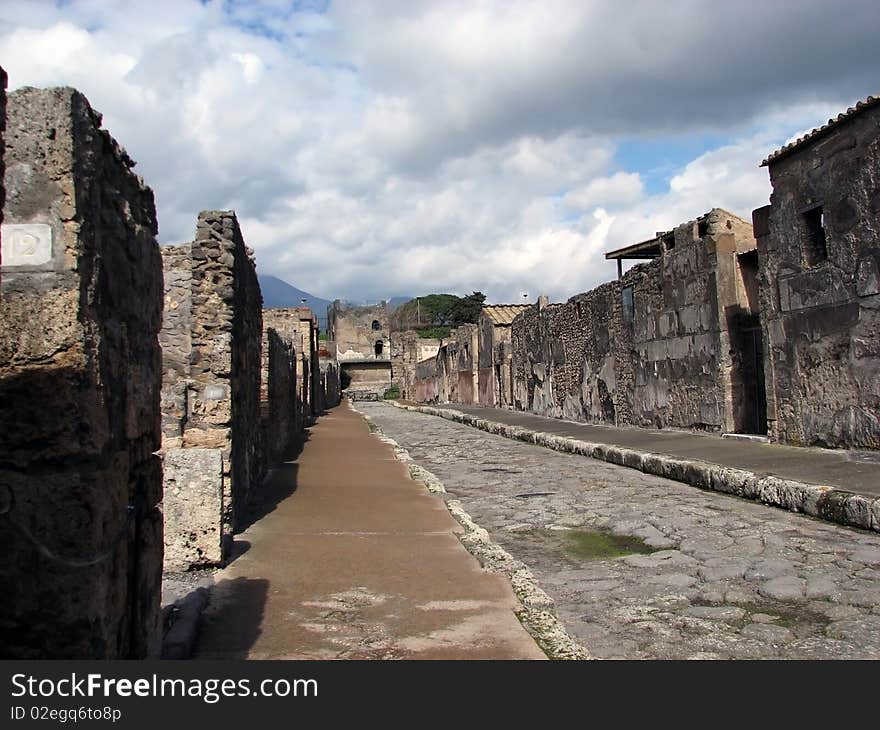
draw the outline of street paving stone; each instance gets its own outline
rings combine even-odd
[[[448,499],[456,499],[492,539],[529,567],[539,584],[555,601],[555,610],[568,632],[594,656],[605,658],[880,658],[880,535],[832,524],[723,494],[714,493],[589,458],[562,453],[492,435],[440,418],[398,409],[382,403],[358,403],[380,429],[445,484]],[[567,547],[566,537],[580,531],[598,531],[639,538],[655,552],[594,559]]]

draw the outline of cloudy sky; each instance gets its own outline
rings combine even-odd
[[[138,162],[137,170],[156,193],[162,243],[189,240],[199,209],[235,209],[261,273],[274,275],[322,297],[362,300],[439,291],[487,293],[491,302],[522,301],[522,292],[560,300],[616,276],[602,252],[652,236],[719,205],[746,218],[769,198],[768,173],[757,165],[771,151],[880,87],[880,13],[875,0],[528,0],[292,2],[229,0],[0,0],[0,62],[10,75],[10,87],[68,85],[81,89],[104,116],[104,124]]]

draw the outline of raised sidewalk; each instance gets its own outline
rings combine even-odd
[[[216,576],[195,651],[195,658],[350,659],[545,659],[545,655],[516,618],[521,607],[505,575],[485,571],[455,536],[462,530],[439,496],[429,493],[423,484],[414,481],[391,447],[372,436],[366,420],[344,404],[328,412],[312,427],[299,457],[284,464],[271,475],[273,497],[264,505],[263,514],[235,540],[239,556]]]
[[[511,410],[456,404],[430,406],[396,402],[399,407],[445,418],[495,434],[536,444],[557,450],[596,458],[707,489],[732,494],[850,526],[880,531],[880,454],[851,452],[795,447],[679,431],[627,428],[577,423]]]

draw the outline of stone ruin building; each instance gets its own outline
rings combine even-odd
[[[22,88],[9,95],[5,136],[5,201],[2,234],[2,292],[0,308],[0,561],[0,643],[7,658],[116,658],[153,656],[158,654],[162,560],[162,471],[159,457],[161,360],[158,337],[162,319],[162,270],[153,193],[132,170],[134,162],[101,125],[101,117],[80,93],[70,88]]]
[[[753,212],[760,268],[758,297],[764,333],[769,432],[774,439],[792,444],[850,448],[880,449],[880,98],[869,98],[822,127],[772,154],[762,164],[768,168],[773,191],[770,204]]]
[[[420,378],[437,383],[417,382],[416,391],[428,400],[509,407],[549,416],[596,423],[759,433],[765,429],[762,398],[753,399],[762,388],[760,333],[754,308],[756,257],[751,225],[721,208],[649,239],[608,254],[608,259],[647,259],[613,282],[555,305],[542,297],[536,305],[484,306],[477,327],[458,331],[442,345],[435,366],[419,364]]]
[[[769,170],[773,191],[770,204],[753,212],[753,225],[719,208],[657,236],[605,254],[618,263],[618,279],[554,305],[543,299],[518,311],[510,323],[510,341],[490,339],[491,314],[488,307],[481,317],[477,356],[470,331],[464,331],[443,342],[435,359],[417,362],[410,396],[418,401],[473,403],[476,391],[482,405],[497,405],[568,419],[621,426],[671,427],[756,435],[789,444],[861,449],[880,448],[880,189],[876,183],[880,160],[880,99],[870,97],[827,124],[769,156],[763,163]],[[623,260],[647,260],[623,273]],[[510,371],[511,388],[508,392],[504,374]],[[480,364],[475,378],[473,358]]]
[[[5,73],[0,73],[0,495],[0,593],[10,599],[0,609],[0,646],[9,658],[139,658],[159,655],[161,572],[224,563],[233,534],[260,498],[264,475],[314,417],[340,398],[340,368],[351,381],[349,392],[383,394],[393,382],[405,397],[423,401],[481,403],[596,423],[761,434],[791,444],[867,449],[880,448],[880,188],[880,101],[871,98],[766,159],[773,190],[770,204],[753,212],[753,226],[719,208],[655,237],[606,254],[618,263],[618,279],[559,303],[483,307],[478,324],[464,325],[439,342],[389,331],[387,308],[330,307],[330,340],[320,341],[316,319],[309,309],[264,310],[253,258],[232,210],[200,213],[193,242],[160,248],[153,195],[83,95],[71,88],[23,88],[5,96]],[[624,273],[623,260],[643,260]]]
[[[486,305],[482,307],[478,324],[479,333],[478,352],[478,384],[480,405],[488,407],[502,407],[509,408],[513,406],[513,383],[511,325],[516,316],[526,310],[529,305],[517,304],[515,305]]]
[[[373,306],[350,306],[336,299],[328,309],[328,337],[335,345],[337,361],[339,365],[342,384],[349,397],[381,397],[392,385],[391,364],[391,341],[388,306],[386,302]]]
[[[651,239],[605,254],[607,259],[649,259],[651,263],[634,266],[611,285],[568,301],[568,316],[590,312],[591,336],[578,341],[574,348],[583,347],[582,379],[567,365],[566,384],[570,404],[582,397],[568,409],[569,417],[625,425],[690,428],[715,432],[765,434],[766,424],[760,329],[756,304],[757,254],[751,224],[718,207],[706,214]]]
[[[434,338],[423,338],[415,330],[406,330],[401,332],[394,331],[390,332],[391,354],[391,368],[392,386],[396,386],[401,397],[407,398],[413,389],[416,378],[416,369],[419,362],[435,358],[441,344],[441,340]]]
[[[300,433],[311,417],[319,414],[323,408],[321,401],[321,373],[318,360],[318,319],[309,307],[263,309],[264,332],[264,348],[270,343],[269,332],[274,331],[276,335],[291,351],[293,362],[294,407],[291,424],[294,433]],[[264,372],[268,374],[268,351],[264,351]],[[268,392],[271,388],[268,383],[268,379],[264,377],[264,386],[269,401]]]
[[[76,89],[21,89],[0,99],[0,180],[6,193],[0,230],[0,542],[0,592],[9,598],[0,610],[0,643],[4,658],[134,658],[159,656],[161,640],[161,582],[163,569],[181,570],[224,562],[232,536],[258,500],[266,471],[317,413],[339,401],[338,372],[333,362],[318,366],[317,321],[309,310],[264,311],[254,262],[232,210],[200,213],[193,242],[160,248],[153,193],[132,170],[135,163],[101,125],[101,117]]]

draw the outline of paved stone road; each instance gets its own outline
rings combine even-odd
[[[385,404],[358,403],[382,431],[408,450],[413,459],[441,479],[448,492],[495,541],[529,566],[542,588],[556,600],[556,612],[569,632],[595,656],[625,658],[880,658],[880,535],[834,525],[737,498],[710,492],[583,457],[565,454],[491,435],[436,417],[403,411]],[[572,529],[599,530],[642,538],[655,552],[605,559],[580,558],[568,547]]]

